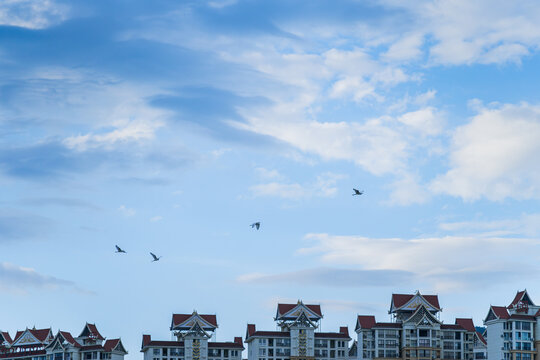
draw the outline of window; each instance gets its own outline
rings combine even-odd
[[[529,322],[522,322],[522,330],[530,331],[531,329],[531,323]]]
[[[429,330],[425,329],[419,329],[418,334],[419,332],[419,337],[428,337],[429,335]]]
[[[267,342],[267,339],[259,339],[259,345],[261,345],[266,346]]]
[[[158,348],[154,348],[153,351],[153,355],[160,355],[160,349]]]
[[[162,354],[163,356],[167,356],[168,352],[167,350],[169,349],[165,348],[162,348]]]
[[[266,349],[264,348],[259,348],[259,355],[264,355],[265,357],[266,353]]]

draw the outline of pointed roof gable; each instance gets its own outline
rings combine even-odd
[[[476,331],[475,334],[476,336],[479,340],[480,341],[485,345],[487,345],[487,342],[484,337],[480,332]]]
[[[78,337],[81,338],[92,338],[100,340],[105,340],[105,339],[99,332],[95,324],[91,324],[87,322],[84,327],[81,333]]]
[[[120,338],[116,339],[112,339],[105,341],[103,347],[106,352],[110,352],[114,351],[124,353],[122,354],[127,354],[127,352],[125,348],[122,343]]]
[[[507,308],[510,309],[515,308],[517,304],[521,302],[525,303],[528,305],[536,306],[535,305],[530,298],[528,294],[526,288],[525,290],[516,292],[516,295],[511,303]]]
[[[438,295],[421,295],[419,291],[415,294],[392,294],[391,305],[389,313],[392,313],[398,310],[408,310],[413,311],[421,304],[425,305],[432,308],[436,311],[441,311],[438,299]]]
[[[195,311],[191,314],[173,314],[172,319],[171,326],[171,330],[190,330],[197,322],[202,329],[207,330],[214,331],[218,326],[217,322],[216,315],[203,314],[199,314]]]
[[[11,337],[8,332],[0,332],[0,344],[1,344],[5,342],[9,344],[11,344],[13,341]]]
[[[304,304],[300,299],[297,304],[284,304],[278,303],[276,315],[275,320],[295,320],[300,316],[302,312],[306,314],[307,318],[312,321],[317,321],[323,317],[320,305]]]
[[[502,306],[494,306],[492,305],[484,321],[485,322],[493,320],[502,319],[506,319],[510,318],[510,314],[508,312],[506,307]]]
[[[456,318],[455,323],[455,324],[459,325],[466,330],[470,332],[476,332],[476,330],[474,324],[473,319],[469,318]]]
[[[371,329],[375,324],[376,323],[375,316],[367,315],[358,315],[355,330],[357,332],[361,329]]]
[[[420,304],[416,310],[408,319],[404,321],[404,323],[411,322],[417,325],[430,324],[442,324],[429,310],[424,304]]]
[[[17,331],[15,338],[11,346],[16,346],[30,344],[43,344],[49,340],[53,337],[51,329],[27,329],[23,331]]]
[[[78,348],[82,346],[72,337],[71,333],[63,331],[58,331],[57,335],[55,337],[46,347],[46,348],[50,348],[54,349],[55,347],[59,346],[64,349],[66,345],[70,345]]]

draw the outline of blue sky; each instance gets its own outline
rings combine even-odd
[[[272,329],[276,301],[303,301],[323,304],[323,330],[336,330],[341,324],[353,328],[356,314],[374,314],[384,322],[392,292],[438,293],[444,309],[442,319],[452,323],[455,317],[472,317],[479,326],[490,304],[507,305],[518,289],[527,288],[533,298],[539,296],[540,194],[540,56],[540,9],[534,1],[509,2],[499,1],[312,1],[99,1],[11,0],[0,3],[0,287],[1,330],[12,332],[30,325],[79,332],[85,321],[94,322],[109,337],[121,336],[133,359],[138,358],[142,332],[166,339],[172,312],[217,313],[219,322],[218,341],[244,335],[246,322]],[[158,263],[150,263],[149,251],[164,256]],[[365,190],[364,196],[352,197],[352,187]],[[259,232],[248,227],[254,221],[263,222]],[[114,254],[115,243],[129,253]]]

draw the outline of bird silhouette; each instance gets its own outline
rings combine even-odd
[[[122,249],[117,245],[115,245],[116,249],[116,253],[126,253],[126,251]]]
[[[261,224],[260,222],[256,222],[250,225],[252,228],[257,228],[255,229],[259,230]]]
[[[361,195],[365,192],[363,191],[361,191],[357,189],[353,188],[354,193],[352,194],[353,196],[357,195]]]
[[[158,257],[154,254],[151,252],[150,253],[150,254],[153,258],[152,262],[158,261],[161,257],[162,256]]]

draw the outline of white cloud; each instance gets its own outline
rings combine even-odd
[[[415,130],[424,135],[428,135],[433,136],[440,134],[442,132],[444,125],[443,116],[433,107],[426,107],[418,110],[405,113],[397,118],[398,121],[410,127]]]
[[[404,173],[399,176],[399,178],[390,185],[391,192],[388,203],[394,205],[401,205],[422,204],[429,200],[430,196],[429,192],[425,186],[420,184],[416,176],[409,173]]]
[[[32,29],[42,29],[61,22],[67,19],[69,11],[68,7],[62,4],[58,4],[54,1],[48,0],[3,0],[0,4],[0,25],[14,26]]]
[[[447,222],[439,224],[439,228],[445,231],[475,234],[475,236],[491,237],[496,236],[517,236],[538,237],[540,234],[540,213],[534,213],[532,214],[522,214],[520,217],[512,219],[490,220],[480,220],[453,222]]]
[[[257,174],[260,178],[267,179],[279,179],[284,177],[277,170],[273,169],[272,170],[261,167],[257,167],[255,170]]]
[[[286,199],[295,199],[295,200],[314,197],[332,197],[336,195],[337,191],[336,185],[337,181],[344,178],[344,175],[329,173],[324,173],[326,174],[319,175],[314,183],[303,185],[296,183],[285,183],[273,182],[255,185],[249,188],[253,195],[259,197],[263,196],[280,197]]]
[[[31,268],[18,266],[16,265],[4,262],[0,262],[0,289],[4,291],[17,293],[20,294],[26,294],[31,289],[42,289],[51,290],[64,289],[73,290],[78,292],[91,293],[78,288],[74,282],[57,278],[56,277],[44,275]]]
[[[536,239],[516,238],[452,236],[405,239],[401,238],[370,238],[358,236],[337,236],[325,234],[310,234],[305,237],[314,243],[312,246],[302,248],[298,252],[305,255],[318,255],[323,263],[340,265],[356,265],[365,270],[396,270],[414,273],[418,278],[426,282],[437,291],[461,290],[471,286],[484,285],[496,277],[498,283],[518,278],[523,272],[538,271],[538,269],[524,264],[537,264],[539,259],[540,241]]]
[[[452,138],[452,148],[450,154],[450,169],[444,174],[437,177],[431,184],[431,189],[437,193],[444,193],[460,197],[466,200],[476,200],[482,198],[493,200],[502,200],[509,197],[519,199],[532,198],[540,198],[540,164],[537,160],[540,155],[540,107],[524,103],[517,105],[509,104],[494,108],[484,108],[466,124],[456,129]]]
[[[156,130],[164,125],[163,119],[164,115],[164,111],[151,108],[140,101],[129,101],[116,106],[108,117],[109,121],[105,124],[108,129],[111,125],[115,129],[101,133],[90,133],[83,135],[72,136],[65,139],[64,143],[67,147],[81,151],[100,147],[111,148],[116,145],[131,142],[137,142],[154,139]]]
[[[133,208],[129,208],[124,205],[122,205],[117,209],[126,217],[131,217],[135,215],[136,213],[136,212]]]
[[[417,59],[422,55],[421,47],[424,41],[424,34],[418,33],[414,33],[410,34],[405,35],[397,41],[391,44],[386,53],[382,54],[383,58],[389,61],[405,61]]]
[[[149,220],[151,222],[158,222],[162,220],[163,218],[163,217],[158,215],[158,216],[151,217]]]

